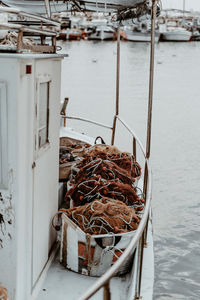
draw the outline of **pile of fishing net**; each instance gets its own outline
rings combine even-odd
[[[104,234],[113,233],[115,234],[120,233],[125,233],[137,229],[140,221],[140,219],[134,212],[133,208],[129,207],[123,202],[105,197],[100,200],[95,200],[90,203],[77,207],[69,209],[65,211],[68,217],[86,233],[91,234]]]
[[[100,145],[102,146],[95,146],[88,149],[87,154],[82,162],[79,167],[83,167],[83,166],[91,161],[98,159],[107,160],[114,163],[119,167],[127,171],[129,177],[135,178],[141,176],[141,169],[140,165],[136,162],[135,157],[129,153],[125,152],[120,152],[116,147],[110,146]]]
[[[141,167],[136,161],[134,156],[129,153],[119,151],[115,146],[99,145],[86,148],[82,159],[74,166],[74,173],[71,171],[71,179],[68,187],[71,186],[65,196],[66,204],[73,208],[67,210],[68,217],[86,233],[91,234],[122,233],[137,229],[140,219],[136,214],[141,212],[144,208],[143,192],[137,186],[137,180],[141,175]],[[62,159],[68,156],[68,159],[73,159],[69,156],[73,153],[63,153]],[[66,147],[68,145],[62,145]]]
[[[122,168],[121,168],[116,164],[115,163],[108,160],[103,160],[100,158],[96,158],[98,159],[92,160],[86,164],[82,163],[82,162],[78,165],[79,171],[75,177],[73,182],[77,183],[84,180],[84,179],[88,179],[93,176],[99,175],[103,178],[107,180],[114,180],[118,179],[120,182],[132,185],[135,181],[135,178],[130,176],[130,173],[126,170]]]
[[[142,194],[141,190],[139,195],[138,192],[140,188],[134,187],[131,185],[122,183],[118,180],[106,180],[99,175],[98,176],[94,176],[84,180],[78,183],[67,192],[66,197],[66,201],[72,201],[72,206],[79,206],[91,202],[95,199],[101,199],[106,196],[113,199],[118,200],[130,206],[134,206],[135,210],[143,210],[144,201],[142,198]]]
[[[13,31],[11,32],[10,32],[2,39],[0,39],[0,45],[15,46],[17,46],[18,38],[18,33]],[[35,43],[33,39],[29,37],[23,37],[23,42],[26,46],[27,45],[31,46],[35,44]]]
[[[0,286],[0,299],[3,300],[8,300],[8,293],[7,289],[2,286]]]

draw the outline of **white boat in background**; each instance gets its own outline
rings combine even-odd
[[[179,42],[183,42],[190,41],[192,38],[192,32],[191,32],[184,28],[180,27],[168,27],[167,30],[162,33],[162,40],[167,41]]]
[[[129,41],[140,42],[150,42],[151,40],[151,32],[149,31],[138,31],[134,30],[134,28],[126,26],[127,27],[124,27],[121,34],[124,39]],[[155,42],[158,43],[160,38],[160,34],[161,33],[157,32],[155,34]]]
[[[103,25],[99,25],[95,28],[94,28],[93,32],[92,32],[88,35],[88,39],[91,40],[111,40],[113,39],[115,34],[115,30],[112,27]]]

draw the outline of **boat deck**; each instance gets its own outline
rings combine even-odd
[[[48,275],[44,283],[37,299],[38,300],[45,300],[49,299],[64,300],[64,299],[77,300],[84,292],[88,288],[98,279],[96,278],[78,274],[74,272],[70,271],[66,269],[61,265],[59,261],[58,255],[53,262],[48,272]],[[111,281],[111,289],[112,299],[128,299],[124,296],[127,294],[128,287],[128,283],[130,282],[130,274],[117,278],[113,278]],[[102,289],[90,299],[97,299],[103,299],[103,289]]]
[[[83,275],[70,271],[66,269],[60,264],[59,259],[59,255],[57,255],[53,261],[49,269],[48,269],[46,278],[41,286],[40,291],[36,299],[37,300],[54,300],[52,299],[61,300],[76,300],[98,279],[95,277],[91,277]],[[149,221],[148,234],[147,246],[144,250],[143,273],[142,285],[141,290],[142,300],[152,300],[153,289],[154,267],[153,247],[152,226],[151,221]],[[112,278],[110,282],[111,298],[113,300],[125,300],[134,299],[134,279],[131,272],[123,276]],[[103,288],[92,297],[89,299],[98,300],[103,299]]]

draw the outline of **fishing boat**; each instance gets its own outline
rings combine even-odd
[[[183,42],[190,41],[192,37],[192,33],[186,29],[181,27],[175,27],[171,26],[173,27],[168,27],[167,30],[162,33],[162,40],[166,41],[170,41]]]
[[[112,125],[108,125],[76,116],[69,116],[66,112],[67,98],[63,103],[60,111],[60,98],[61,66],[64,55],[56,53],[56,39],[57,31],[18,24],[1,23],[0,27],[15,31],[17,35],[16,43],[10,46],[0,45],[0,79],[0,135],[1,139],[0,148],[0,274],[0,297],[4,300],[9,300],[78,299],[88,299],[93,296],[93,299],[122,299],[153,299],[154,263],[152,229],[151,200],[151,180],[150,153],[154,57],[155,25],[157,1],[152,1],[152,19],[149,94],[147,138],[146,151],[135,133],[121,117],[119,111],[120,32],[118,27],[117,44],[116,109],[113,119]],[[73,144],[73,152],[79,153],[83,150],[81,145],[87,145],[90,150],[98,139],[75,131],[71,128],[66,127],[65,119],[70,119],[107,129],[111,134],[111,142],[107,145],[102,145],[102,138],[100,143],[105,155],[109,154],[107,149],[114,147],[123,147],[116,142],[120,136],[118,129],[119,123],[125,129],[130,139],[130,145],[133,150],[132,154],[124,154],[128,160],[138,157],[142,172],[134,181],[132,188],[140,190],[142,197],[138,201],[143,200],[142,208],[138,210],[137,223],[137,229],[121,234],[115,227],[115,233],[101,234],[86,234],[70,219],[62,205],[66,190],[70,191],[70,182],[59,182],[59,143],[62,138],[67,139]],[[44,24],[51,24],[51,28],[57,28],[57,22],[39,16],[21,12],[14,9],[0,8],[0,12],[15,14],[35,20],[39,20]],[[54,221],[58,214],[62,216],[62,223],[60,228]],[[41,44],[37,46],[32,38],[36,35],[40,37]],[[75,167],[70,169],[70,174],[80,174]],[[97,260],[93,261],[91,254],[95,247],[98,251],[94,253]],[[52,45],[45,42],[47,37],[52,40]],[[127,209],[133,213],[133,209],[126,205]],[[132,6],[137,7],[137,1],[133,2]],[[110,170],[108,175],[117,170]],[[80,197],[74,200],[83,201]]]
[[[97,25],[92,32],[91,31],[89,35],[88,33],[88,39],[91,40],[111,40],[113,39],[115,35],[115,31],[112,27],[103,25]]]
[[[161,40],[166,41],[179,42],[183,42],[190,41],[192,38],[192,32],[183,26],[185,26],[185,18],[184,14],[185,10],[185,1],[183,1],[183,15],[182,24],[181,24],[179,19],[177,18],[171,18],[165,17],[162,22],[163,24],[162,26],[163,28],[161,32]]]
[[[151,40],[151,32],[148,30],[137,30],[131,26],[126,26],[123,28],[123,32],[122,35],[125,40],[136,42],[150,42]],[[157,32],[155,34],[155,42],[158,43],[160,38],[160,34],[161,33]]]
[[[63,29],[59,32],[59,36],[58,39],[67,40],[80,40],[82,37],[82,31],[79,29],[75,27],[71,28]]]

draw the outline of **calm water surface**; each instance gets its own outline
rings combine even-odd
[[[160,43],[156,48],[154,101],[153,112],[152,149],[151,153],[153,173],[153,214],[155,258],[155,277],[154,300],[186,300],[195,300],[200,299],[200,151],[200,43]],[[102,42],[82,41],[76,42],[61,43],[64,52],[69,54],[69,58],[65,59],[63,63],[62,90],[62,97],[68,96],[70,100],[68,110],[69,114],[90,118],[111,125],[114,111],[115,98],[116,42]],[[148,89],[149,45],[145,44],[137,44],[129,42],[121,42],[120,109],[121,116],[128,122],[145,144]],[[98,135],[103,132],[96,128],[91,132],[86,128],[89,134]],[[123,144],[126,145],[126,138],[122,134],[120,138]],[[105,136],[108,142],[108,136],[105,131]],[[78,130],[83,129],[80,124]]]

